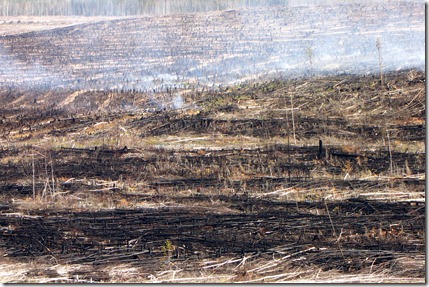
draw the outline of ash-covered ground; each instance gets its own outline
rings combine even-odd
[[[130,16],[120,19],[109,19],[83,24],[81,17],[75,21],[80,24],[43,31],[37,31],[0,37],[0,83],[6,87],[34,89],[65,88],[70,89],[95,89],[160,90],[169,87],[183,87],[189,85],[222,85],[271,75],[297,77],[321,74],[336,74],[341,73],[362,74],[379,72],[381,67],[384,72],[411,67],[424,68],[425,14],[424,3],[403,1],[391,3],[363,3],[311,5],[302,6],[286,5],[206,12],[149,16]],[[0,23],[0,29],[4,27],[29,25],[28,21],[21,22],[18,16],[14,21],[9,18]]]
[[[17,283],[120,283],[163,282],[216,283],[227,282],[422,283],[425,279],[425,130],[424,5],[416,2],[331,4],[299,6],[294,0],[293,5],[239,8],[225,11],[111,18],[31,18],[9,17],[0,19],[0,45],[0,267],[0,282]],[[30,32],[31,21],[36,21],[36,27]]]

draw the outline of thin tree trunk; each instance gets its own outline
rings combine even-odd
[[[292,115],[291,113],[292,121],[292,125],[293,133],[294,143],[296,146],[296,137],[295,130],[294,115],[293,97],[293,94],[291,94],[291,107]]]
[[[34,153],[34,147],[32,150],[32,176],[33,192],[33,198],[34,200],[36,196],[35,181],[35,170]]]
[[[51,172],[52,188],[52,192],[54,195],[55,191],[55,185],[54,172],[52,159],[52,155],[50,152],[50,158]]]
[[[388,142],[389,158],[389,166],[390,174],[393,174],[393,167],[392,156],[392,152],[391,147],[389,134],[388,130],[386,130]]]
[[[384,89],[384,81],[382,67],[383,69],[382,61],[381,42],[380,38],[377,38],[376,45],[378,52],[380,74],[380,78],[381,84],[382,89]]]

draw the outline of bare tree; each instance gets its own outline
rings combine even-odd
[[[378,37],[376,41],[376,45],[378,52],[378,59],[379,63],[380,75],[381,87],[384,88],[384,81],[382,68],[383,68],[382,60],[381,43],[380,37],[379,39]]]

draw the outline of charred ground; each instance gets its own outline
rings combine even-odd
[[[4,267],[15,269],[15,275],[2,275],[9,282],[276,282],[284,281],[339,282],[423,282],[425,274],[425,145],[425,78],[423,72],[408,70],[385,74],[385,86],[374,76],[343,76],[264,81],[208,90],[193,89],[150,94],[133,91],[88,91],[78,93],[63,105],[32,109],[15,106],[2,110],[0,168],[2,206],[0,216],[1,230],[0,245]],[[182,107],[173,109],[176,95],[181,95]],[[132,100],[134,110],[124,109],[124,101]],[[62,102],[68,94],[49,94]]]

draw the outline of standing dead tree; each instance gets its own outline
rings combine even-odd
[[[45,199],[47,195],[54,195],[56,191],[55,181],[53,160],[51,152],[43,151],[37,151],[33,145],[32,150],[32,160],[31,164],[32,168],[32,195],[34,200],[39,195],[43,199]],[[39,174],[39,179],[44,182],[44,187],[40,195],[38,193],[36,187],[36,174]],[[38,164],[38,168],[44,168],[44,174],[40,175],[43,173],[37,171],[36,167],[37,161],[34,155],[37,155],[44,160],[44,167],[43,167]]]
[[[382,90],[384,87],[384,82],[383,73],[382,68],[383,70],[382,57],[381,46],[381,42],[380,38],[377,38],[376,42],[376,46],[378,51],[378,57],[380,73],[380,78]]]

